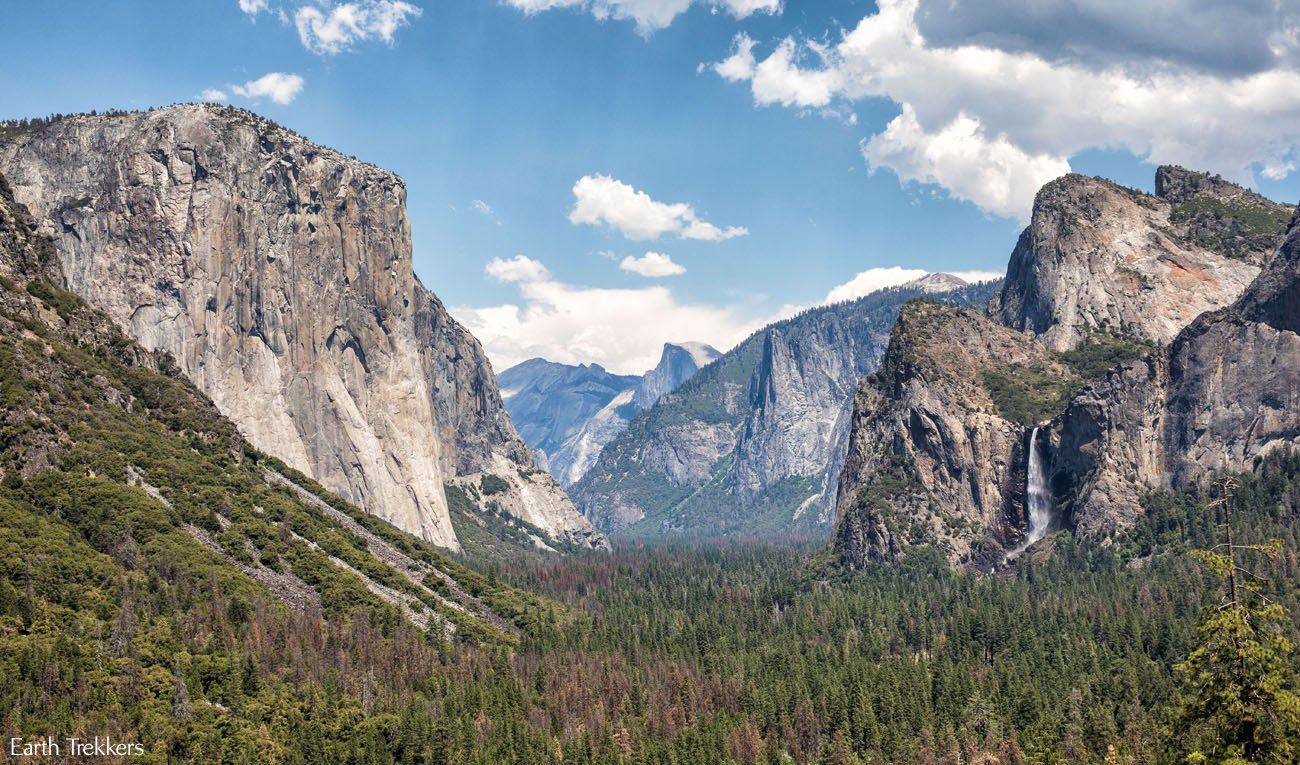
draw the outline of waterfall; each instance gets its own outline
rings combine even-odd
[[[1051,523],[1052,500],[1040,452],[1036,444],[1039,429],[1036,425],[1031,432],[1028,448],[1025,500],[1027,531],[1025,540],[1007,555],[1007,559],[1013,558],[1046,535]]]

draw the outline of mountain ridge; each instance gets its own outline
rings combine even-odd
[[[835,486],[829,475],[835,471],[848,430],[848,406],[858,378],[875,367],[898,307],[908,298],[930,293],[924,285],[888,288],[857,299],[811,308],[762,328],[636,418],[604,450],[596,464],[572,489],[577,503],[598,527],[611,533],[673,538],[735,534],[825,533]],[[955,300],[983,303],[996,286],[972,285],[949,295]]]
[[[9,129],[0,136],[0,170],[53,237],[71,288],[104,310],[147,347],[166,350],[257,445],[398,525],[452,550],[460,547],[449,517],[445,486],[494,476],[510,485],[497,504],[557,540],[591,546],[605,544],[554,482],[537,471],[501,402],[490,364],[477,341],[455,321],[412,272],[404,182],[394,174],[328,150],[247,111],[212,105],[181,105],[140,113],[74,117]]]
[[[708,344],[696,342],[666,342],[662,348],[659,363],[642,375],[613,375],[598,364],[566,365],[538,358],[525,361],[503,372],[500,377],[511,390],[504,400],[515,421],[524,423],[521,427],[525,441],[533,448],[539,462],[567,487],[580,479],[595,461],[604,446],[621,432],[636,413],[652,405],[665,393],[673,390],[720,354]]]
[[[1287,243],[1277,256],[1263,250],[1265,241],[1280,242],[1292,210],[1213,176],[1165,166],[1157,171],[1158,198],[1100,179],[1069,175],[1045,185],[1011,257],[1001,296],[988,315],[950,313],[929,323],[900,320],[890,341],[892,363],[864,381],[857,394],[849,459],[841,476],[834,551],[850,570],[902,558],[915,548],[934,547],[952,563],[982,569],[998,566],[1026,533],[1025,488],[1028,443],[1039,429],[1038,456],[1045,462],[1056,525],[1102,541],[1133,526],[1142,509],[1139,496],[1150,488],[1187,488],[1178,472],[1206,476],[1202,462],[1245,432],[1288,433],[1287,418],[1268,401],[1286,397],[1275,373],[1286,334],[1274,331],[1269,340],[1237,319],[1264,294],[1291,295]],[[1209,326],[1237,326],[1241,364],[1226,359],[1223,344],[1193,342]],[[1258,447],[1233,448],[1234,459],[1209,459],[1213,469],[1245,469]],[[1283,299],[1258,312],[1291,322],[1294,309]],[[915,359],[964,356],[960,364],[915,366]],[[1219,398],[1222,415],[1205,401],[1232,388],[1241,405]],[[1242,374],[1258,376],[1260,387],[1247,391]],[[1204,438],[1206,421],[1218,424],[1219,430]],[[1248,411],[1261,418],[1252,426],[1242,421]],[[1199,392],[1173,383],[1182,376]],[[1195,452],[1191,465],[1177,453]],[[905,317],[928,309],[904,309]]]

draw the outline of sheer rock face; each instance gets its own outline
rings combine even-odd
[[[392,174],[321,147],[244,111],[213,106],[176,106],[141,114],[70,118],[11,135],[0,147],[0,171],[9,176],[16,195],[53,234],[69,287],[112,317],[147,349],[170,352],[187,375],[237,424],[255,447],[282,459],[379,516],[438,545],[457,549],[442,485],[457,475],[495,469],[530,470],[532,461],[505,414],[488,361],[477,343],[413,276],[404,182]],[[591,529],[566,500],[550,505],[554,528]]]
[[[636,414],[652,405],[666,393],[674,390],[721,354],[706,343],[664,343],[658,365],[641,376],[611,374],[598,365],[567,365],[536,359],[526,361],[502,373],[500,380],[506,391],[506,403],[525,440],[534,450],[539,462],[566,486],[577,482],[595,463],[605,445],[620,434]]]
[[[788,332],[776,327],[764,335],[762,358],[751,381],[750,398],[751,409],[736,443],[732,483],[737,496],[752,497],[788,476],[821,476],[844,442],[840,440],[845,409],[852,399],[859,379],[879,362],[879,347],[862,349],[848,318],[829,311],[821,321],[814,322],[802,332]]]
[[[880,370],[863,381],[856,395],[851,436],[838,490],[836,548],[847,567],[860,568],[874,561],[896,559],[911,545],[937,546],[953,563],[1000,559],[1003,544],[1014,536],[1020,525],[1012,508],[1023,502],[1025,427],[1001,417],[982,379],[985,370],[1017,365],[1065,382],[1074,376],[1036,339],[1002,326],[976,311],[926,302],[912,302],[902,309]]]
[[[1069,175],[1047,184],[1036,197],[1031,223],[1022,234],[1011,257],[1001,299],[1000,317],[1004,324],[1039,335],[1052,349],[1066,350],[1080,346],[1091,332],[1102,330],[1156,342],[1168,342],[1199,314],[1231,304],[1254,278],[1282,232],[1290,209],[1220,179],[1169,166],[1158,170],[1156,197],[1129,190],[1103,179]]]
[[[909,299],[962,282],[949,278],[880,291],[850,302],[814,308],[796,317],[765,327],[719,358],[685,384],[636,417],[625,432],[608,445],[593,468],[573,489],[580,506],[602,529],[639,536],[696,536],[828,533],[839,469],[847,445],[853,395],[859,380],[878,366],[900,306]],[[970,285],[941,294],[942,299],[963,304],[984,303],[995,288],[991,285]]]
[[[1178,335],[1172,344],[1145,361],[1124,366],[1078,395],[1055,426],[1060,443],[1050,467],[1060,482],[1078,481],[1075,522],[1082,536],[1104,536],[1134,523],[1140,494],[1148,488],[1187,488],[1218,472],[1249,470],[1258,456],[1278,448],[1300,444],[1300,230],[1293,219],[1291,233],[1264,271],[1233,306],[1201,315]]]
[[[553,457],[587,422],[620,394],[633,388],[641,379],[637,376],[612,374],[597,364],[568,365],[535,358],[521,363],[501,373],[497,379],[512,419],[524,440],[550,467],[560,467]],[[557,477],[562,473],[561,469],[556,471]]]
[[[858,391],[849,454],[841,476],[836,543],[846,566],[898,558],[912,544],[936,546],[953,562],[986,566],[1019,537],[1024,525],[1025,448],[1031,427],[998,418],[978,383],[982,369],[1021,365],[1058,379],[1069,396],[1038,435],[1055,500],[1070,516],[1056,521],[1084,537],[1105,538],[1134,524],[1142,513],[1141,495],[1151,488],[1185,488],[1220,470],[1249,469],[1257,454],[1298,440],[1300,347],[1296,342],[1300,291],[1293,238],[1274,256],[1290,209],[1216,178],[1176,168],[1160,168],[1154,198],[1096,179],[1068,176],[1048,184],[1037,197],[1033,221],[1019,239],[993,319],[972,314],[925,322],[907,309],[895,330],[885,368]],[[1124,362],[1079,388],[1060,353],[1098,341],[1100,331],[1158,343],[1140,360]]]
[[[707,344],[696,342],[665,343],[659,361],[655,367],[646,373],[638,383],[631,402],[636,412],[654,405],[664,395],[676,389],[702,368],[718,358],[722,354]]]

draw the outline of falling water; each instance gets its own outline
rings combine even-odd
[[[1026,512],[1028,528],[1025,540],[1007,555],[1007,559],[1015,557],[1046,535],[1051,522],[1051,498],[1041,457],[1036,441],[1039,429],[1036,425],[1032,430],[1028,448],[1026,479]]]

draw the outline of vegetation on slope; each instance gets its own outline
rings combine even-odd
[[[1150,344],[1104,332],[1093,332],[1079,348],[1051,355],[1066,366],[1072,375],[1064,376],[1049,369],[1010,363],[981,369],[981,381],[1002,418],[1026,427],[1049,420],[1062,412],[1073,395],[1088,381],[1099,377],[1122,363],[1138,359],[1151,350]]]
[[[1235,258],[1246,257],[1250,252],[1271,249],[1285,230],[1292,211],[1284,206],[1266,204],[1247,198],[1239,200],[1225,200],[1206,194],[1200,194],[1174,205],[1170,215],[1170,223],[1186,226],[1185,240],[1210,250]]]
[[[852,301],[810,309],[784,321],[765,327],[707,366],[652,407],[636,415],[625,431],[603,449],[598,463],[572,488],[575,499],[600,522],[599,510],[613,500],[642,509],[646,518],[623,533],[635,538],[663,537],[666,533],[691,537],[723,535],[743,530],[777,534],[813,530],[815,513],[797,520],[792,517],[811,492],[813,484],[820,486],[822,476],[792,476],[745,502],[731,489],[730,452],[711,467],[709,480],[703,485],[678,485],[647,457],[678,432],[696,432],[715,427],[726,429],[735,437],[750,413],[750,385],[762,360],[765,334],[777,330],[790,337],[809,332],[828,314],[836,314],[852,328],[867,372],[884,350],[902,304],[926,293],[913,287],[882,290]],[[984,305],[1000,286],[1000,282],[974,285],[932,297],[958,306]],[[761,529],[740,529],[751,521],[757,521]]]
[[[257,454],[166,358],[142,351],[105,318],[56,284],[57,260],[0,181],[0,709],[0,723],[10,735],[107,735],[145,745],[147,762],[171,757],[195,762],[356,761],[374,751],[427,751],[438,744],[434,721],[455,713],[458,696],[427,691],[432,678],[474,673],[526,629],[557,629],[571,620],[565,609],[467,569],[429,546],[360,511],[276,460]]]

